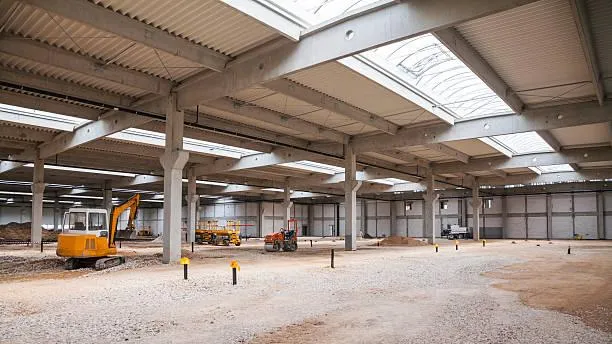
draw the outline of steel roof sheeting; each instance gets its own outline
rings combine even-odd
[[[309,69],[304,70],[289,76],[288,79],[323,93],[357,107],[383,117],[394,116],[386,119],[393,121],[402,121],[401,114],[408,114],[415,110],[422,110],[419,106],[390,91],[360,74],[336,62],[332,62]],[[438,119],[430,113],[426,113],[417,120],[422,121]]]
[[[590,81],[590,76],[578,33],[568,0],[543,0],[500,13],[464,23],[456,27],[467,40],[497,72],[517,93],[525,103],[529,104],[545,102],[551,99],[550,94],[541,94],[543,89],[569,84],[576,85],[569,90],[558,90],[556,97],[570,98],[594,95],[594,89]]]
[[[158,28],[165,30],[175,35],[218,51],[226,55],[235,56],[256,46],[280,36],[273,30],[242,13],[216,0],[92,0],[97,4]]]
[[[5,67],[39,75],[46,77],[74,83],[80,85],[98,89],[108,92],[134,97],[140,97],[148,93],[142,90],[93,77],[61,68],[39,63],[19,57],[0,53],[0,65]]]
[[[597,57],[600,70],[604,77],[612,78],[612,1],[606,0],[587,0],[586,4],[591,27],[591,32],[593,39],[593,44]],[[612,93],[612,81],[608,80],[608,84],[606,88],[608,93]]]
[[[199,64],[171,54],[151,48],[97,29],[80,22],[64,18],[32,6],[21,4],[16,9],[13,15],[4,22],[4,30],[28,39],[32,39],[97,59],[104,63],[117,65],[127,68],[137,70],[166,79],[179,81],[205,69]]]

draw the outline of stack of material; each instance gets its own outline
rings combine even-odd
[[[21,223],[11,222],[4,225],[0,225],[0,240],[14,240],[29,241],[31,233],[31,222]],[[57,240],[57,233],[51,231],[45,230],[43,227],[42,232],[42,238],[46,241],[50,241]]]
[[[416,239],[411,237],[395,236],[391,236],[387,238],[386,238],[381,241],[380,242],[380,246],[424,246],[428,245],[427,243]]]

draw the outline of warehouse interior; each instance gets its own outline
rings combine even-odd
[[[476,274],[518,263],[522,259],[569,259],[609,262],[612,256],[612,153],[612,2],[605,0],[423,1],[413,0],[0,0],[0,255],[5,262],[0,265],[0,292],[17,293],[23,281],[11,277],[21,259],[61,260],[56,236],[67,228],[67,213],[81,209],[105,209],[107,216],[138,194],[138,210],[133,229],[148,237],[118,242],[139,257],[150,255],[164,272],[152,278],[162,289],[168,275],[189,254],[193,271],[202,273],[187,290],[195,292],[218,267],[205,267],[213,255],[261,264],[274,271],[280,268],[269,253],[257,258],[267,236],[295,227],[300,254],[277,253],[294,264],[326,263],[331,248],[346,265],[344,286],[349,290],[361,258],[382,264],[390,259],[409,277],[411,272],[401,259],[419,259],[425,276],[441,266],[421,256],[441,249],[440,259]],[[387,342],[427,342],[422,332],[399,333],[409,323],[393,322],[385,333],[356,333],[324,323],[319,331],[314,317],[331,309],[301,310],[286,319],[270,319],[267,328],[251,318],[254,310],[245,308],[232,321],[246,326],[235,334],[217,318],[209,327],[224,334],[219,337],[177,335],[187,325],[141,332],[125,328],[114,338],[82,330],[60,333],[60,342],[89,338],[102,342],[130,340],[188,342],[275,342],[281,336],[312,342],[353,342],[357,339]],[[558,328],[532,329],[507,342],[530,342],[543,336],[577,333],[574,338],[556,338],[561,342],[606,342],[612,338],[612,324],[582,317],[586,327],[561,326],[572,319],[556,319]],[[239,223],[239,247],[199,245],[198,229]],[[19,332],[16,317],[1,313],[13,321],[8,342],[37,342],[44,334]],[[602,319],[612,318],[612,295],[607,291],[592,297]],[[397,237],[422,243],[422,247],[380,247],[384,240]],[[46,279],[41,291],[80,272],[58,272]],[[262,278],[272,290],[279,281],[245,271],[249,286]],[[612,281],[609,265],[582,271]],[[484,263],[478,249],[496,247],[501,254]],[[393,305],[376,304],[380,313],[405,318]],[[466,228],[461,243],[448,240],[450,228]],[[476,338],[465,334],[458,342],[488,342],[502,337]],[[118,215],[117,229],[130,227],[130,213]],[[142,281],[157,273],[137,266],[134,273]],[[301,267],[285,275],[305,279],[310,270]],[[553,321],[550,314],[531,314],[522,318]],[[131,281],[125,269],[105,276]],[[518,303],[487,289],[488,298]],[[21,228],[22,237],[9,237],[10,226]],[[402,304],[418,312],[427,305]],[[516,319],[502,326],[528,326]],[[472,287],[480,282],[447,280]],[[94,274],[100,285],[115,283]],[[18,303],[0,301],[8,311]],[[337,323],[367,320],[338,318]],[[461,246],[468,258],[456,258]],[[301,290],[294,280],[287,290]],[[226,301],[229,309],[242,303]],[[470,271],[470,263],[485,270]]]

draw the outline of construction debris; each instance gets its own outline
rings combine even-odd
[[[411,237],[397,236],[391,236],[384,239],[379,242],[379,246],[424,246],[429,245],[425,242]]]
[[[16,240],[29,241],[31,234],[31,222],[20,223],[14,222],[10,222],[4,225],[0,225],[0,240]],[[57,232],[47,230],[42,227],[42,239],[46,241],[53,241],[57,240]]]

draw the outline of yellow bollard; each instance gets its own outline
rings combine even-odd
[[[435,244],[435,250],[437,254],[439,250],[439,245],[437,244]]]
[[[232,269],[233,280],[232,284],[235,285],[237,284],[237,269],[239,272],[240,268],[240,267],[237,261],[236,260],[232,260],[230,264],[230,266]]]
[[[190,263],[190,259],[186,257],[182,257],[180,260],[180,264],[184,266],[184,279],[187,280],[188,278],[188,266]]]
[[[482,241],[482,245],[484,248],[486,244],[486,240],[484,238]]]
[[[458,247],[459,243],[458,240],[455,240],[456,251],[457,249],[458,251]]]

